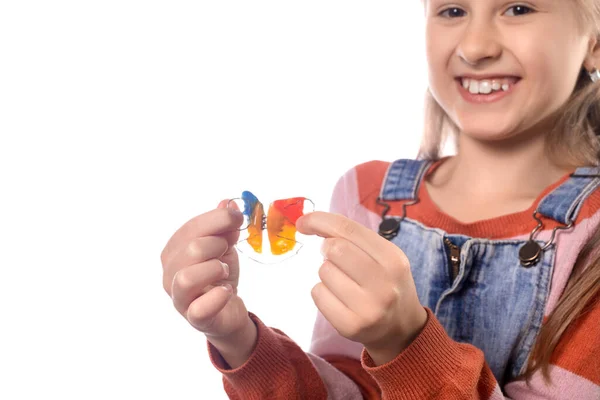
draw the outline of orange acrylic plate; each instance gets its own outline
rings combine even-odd
[[[245,220],[240,230],[246,232],[236,245],[238,251],[258,262],[264,264],[271,264],[283,261],[295,255],[303,245],[296,240],[297,231],[295,225],[298,218],[306,213],[314,211],[314,204],[311,200],[304,197],[298,197],[276,200],[270,204],[267,214],[265,214],[263,205],[254,194],[248,191],[243,191],[239,207],[242,211]],[[269,243],[268,250],[263,247],[263,237],[266,230]]]

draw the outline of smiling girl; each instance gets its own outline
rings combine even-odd
[[[243,216],[221,203],[217,209],[193,218],[174,234],[162,252],[165,291],[172,297],[176,309],[197,329],[206,335],[212,362],[222,372],[226,392],[234,399],[353,399],[365,398],[410,399],[600,399],[600,168],[600,72],[600,0],[533,0],[522,3],[499,0],[424,0],[429,77],[426,128],[420,154],[417,160],[373,161],[353,167],[336,183],[330,213],[314,212],[298,219],[298,231],[324,237],[322,252],[325,258],[312,296],[319,310],[310,351],[305,352],[281,331],[265,326],[257,316],[247,311],[237,292],[239,265],[234,245]],[[442,158],[439,152],[446,137],[456,142],[457,155]]]

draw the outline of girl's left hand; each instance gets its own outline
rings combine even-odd
[[[319,271],[320,282],[313,287],[311,294],[317,307],[323,315],[341,335],[353,341],[362,343],[375,363],[380,365],[392,360],[409,345],[423,328],[427,320],[427,313],[419,301],[410,268],[409,260],[400,248],[366,227],[341,215],[315,211],[298,219],[296,225],[298,232],[308,235],[317,235],[325,238],[322,247],[322,254],[326,258]]]

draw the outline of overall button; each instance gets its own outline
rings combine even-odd
[[[400,227],[400,223],[397,219],[391,218],[386,218],[380,223],[379,228],[379,235],[389,240],[395,237],[398,233]]]
[[[522,266],[527,267],[525,268],[531,267],[535,265],[539,262],[542,251],[540,245],[535,242],[530,240],[524,245],[520,248],[519,252],[519,256]]]

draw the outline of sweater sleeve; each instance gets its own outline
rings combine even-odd
[[[598,328],[600,321],[600,302],[597,302],[591,311],[583,316],[566,331],[552,356],[550,372],[551,384],[547,384],[542,378],[540,370],[535,373],[528,386],[524,380],[509,382],[501,389],[485,361],[482,351],[469,344],[455,342],[447,334],[431,310],[426,308],[428,319],[425,327],[413,343],[393,360],[377,367],[364,348],[361,355],[362,366],[373,378],[381,388],[383,399],[434,399],[447,400],[470,399],[501,400],[509,398],[516,400],[551,399],[567,399],[588,400],[600,398],[600,333]]]
[[[210,358],[214,366],[222,373],[224,388],[230,399],[295,398],[311,393],[322,398],[326,397],[325,388],[312,370],[309,359],[302,356],[294,344],[283,333],[265,326],[254,314],[250,313],[251,320],[257,327],[257,344],[248,360],[237,368],[232,369],[213,346],[207,341]]]
[[[238,368],[231,369],[215,348],[207,341],[209,355],[214,367],[222,373],[224,388],[230,399],[258,400],[269,399],[351,400],[360,399],[380,399],[381,395],[377,384],[361,366],[360,360],[340,355],[333,355],[321,357],[305,352],[280,330],[267,327],[255,314],[249,313],[258,330],[258,339],[257,344],[249,359]]]

